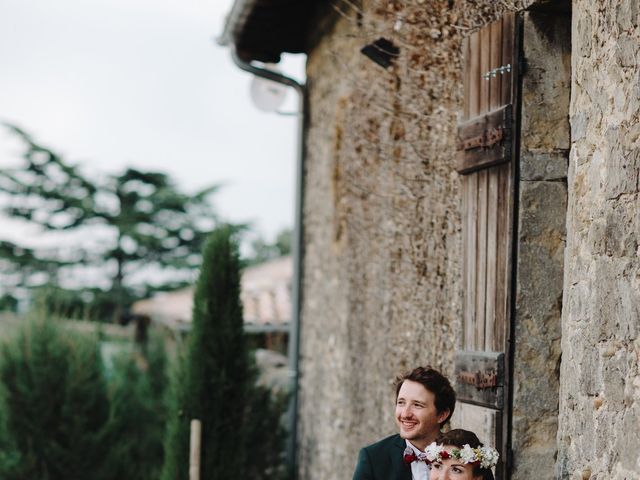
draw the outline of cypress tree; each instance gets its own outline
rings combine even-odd
[[[174,379],[169,423],[165,446],[165,461],[162,480],[183,480],[188,478],[189,454],[189,429],[191,419],[200,419],[202,424],[201,465],[201,479],[218,480],[245,478],[245,437],[243,426],[247,401],[247,386],[250,374],[248,356],[244,339],[242,309],[240,301],[240,264],[237,244],[230,227],[220,227],[213,232],[205,245],[201,270],[194,297],[192,330],[188,339],[186,351],[180,360]]]

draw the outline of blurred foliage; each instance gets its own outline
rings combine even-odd
[[[163,339],[157,333],[151,337],[145,357],[138,352],[122,354],[115,360],[110,382],[111,411],[108,432],[110,448],[108,452],[109,476],[114,479],[141,480],[158,479],[163,462],[163,440],[166,416],[165,391],[167,384],[166,367],[167,361]]]
[[[17,168],[0,170],[0,189],[3,193],[3,211],[8,216],[38,227],[43,232],[73,233],[81,240],[72,245],[62,240],[52,247],[36,248],[0,239],[0,255],[4,290],[11,294],[11,287],[20,288],[50,285],[60,294],[62,287],[80,290],[92,287],[94,296],[100,300],[97,285],[68,286],[65,282],[73,268],[82,268],[97,272],[109,286],[102,289],[114,299],[114,304],[109,308],[103,303],[98,310],[115,315],[134,298],[142,298],[159,289],[174,289],[191,282],[194,272],[200,264],[203,241],[216,223],[217,218],[209,198],[219,187],[211,186],[191,195],[183,194],[166,174],[128,168],[117,174],[88,176],[51,150],[39,144],[22,129],[7,125],[26,145],[21,164]],[[145,271],[155,273],[153,283],[138,274]]]
[[[109,417],[109,401],[97,342],[57,327],[53,322],[38,318],[25,324],[11,341],[2,346],[2,362],[0,366],[0,379],[3,391],[1,417],[4,451],[0,459],[0,477],[7,480],[58,479],[81,478],[89,480],[109,479],[104,453],[109,447],[105,440],[106,428]]]
[[[166,412],[165,398],[167,358],[162,337],[153,335],[145,353],[137,349],[119,354],[109,372],[108,379],[101,359],[99,345],[91,335],[77,333],[48,317],[24,322],[2,346],[2,360],[0,364],[0,477],[4,480],[53,480],[62,479],[107,480],[122,478],[137,480],[157,480],[163,460],[163,440]]]
[[[0,312],[7,311],[12,312],[16,312],[18,308],[18,299],[9,293],[4,295],[0,296]]]
[[[111,292],[104,291],[98,288],[85,288],[81,290],[67,289],[52,285],[43,285],[31,289],[33,304],[46,311],[55,312],[58,317],[73,319],[95,319],[99,321],[111,321],[121,305],[130,305],[139,298],[131,289],[123,289],[117,297]],[[117,320],[123,321],[122,312]]]
[[[288,404],[288,396],[271,390],[265,386],[257,385],[252,382],[247,395],[249,400],[245,411],[245,450],[251,453],[251,460],[246,467],[246,477],[257,480],[287,480],[289,476],[285,453],[287,434],[283,424],[284,417]],[[255,373],[252,377],[255,381]]]
[[[276,235],[274,242],[268,242],[263,238],[259,236],[251,241],[249,247],[249,254],[243,260],[243,266],[249,266],[265,262],[266,261],[283,256],[288,255],[292,252],[292,229],[283,229]]]

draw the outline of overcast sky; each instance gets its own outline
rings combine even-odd
[[[215,183],[227,185],[215,197],[216,206],[223,217],[232,221],[250,221],[269,238],[281,228],[292,225],[296,122],[295,118],[260,112],[252,105],[249,95],[250,75],[233,66],[228,49],[217,46],[214,39],[221,33],[225,16],[233,3],[228,0],[0,0],[0,120],[18,125],[32,134],[37,141],[59,152],[68,160],[82,165],[90,172],[110,172],[128,166],[168,172],[188,192]],[[4,129],[0,133],[0,168],[16,161],[20,149],[15,140]],[[298,78],[303,74],[303,58],[293,57],[284,62],[284,72]],[[287,107],[292,108],[296,101],[290,92]]]

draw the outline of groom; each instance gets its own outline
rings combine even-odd
[[[442,426],[448,422],[455,408],[455,393],[448,379],[439,372],[429,367],[419,367],[397,379],[396,384],[396,399],[395,418],[399,434],[392,435],[364,448],[360,452],[353,480],[427,480],[429,476],[427,464],[423,461],[410,461],[424,451],[426,447],[436,439]],[[407,450],[407,461],[405,461],[405,450]]]

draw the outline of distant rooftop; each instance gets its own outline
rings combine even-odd
[[[285,256],[244,269],[241,278],[241,300],[243,307],[245,330],[254,332],[287,330],[291,315],[291,298],[292,260],[291,256]],[[132,308],[133,313],[147,315],[151,318],[153,322],[163,324],[174,330],[189,330],[191,326],[194,287],[190,287],[175,291],[159,293],[150,298],[136,302]]]

